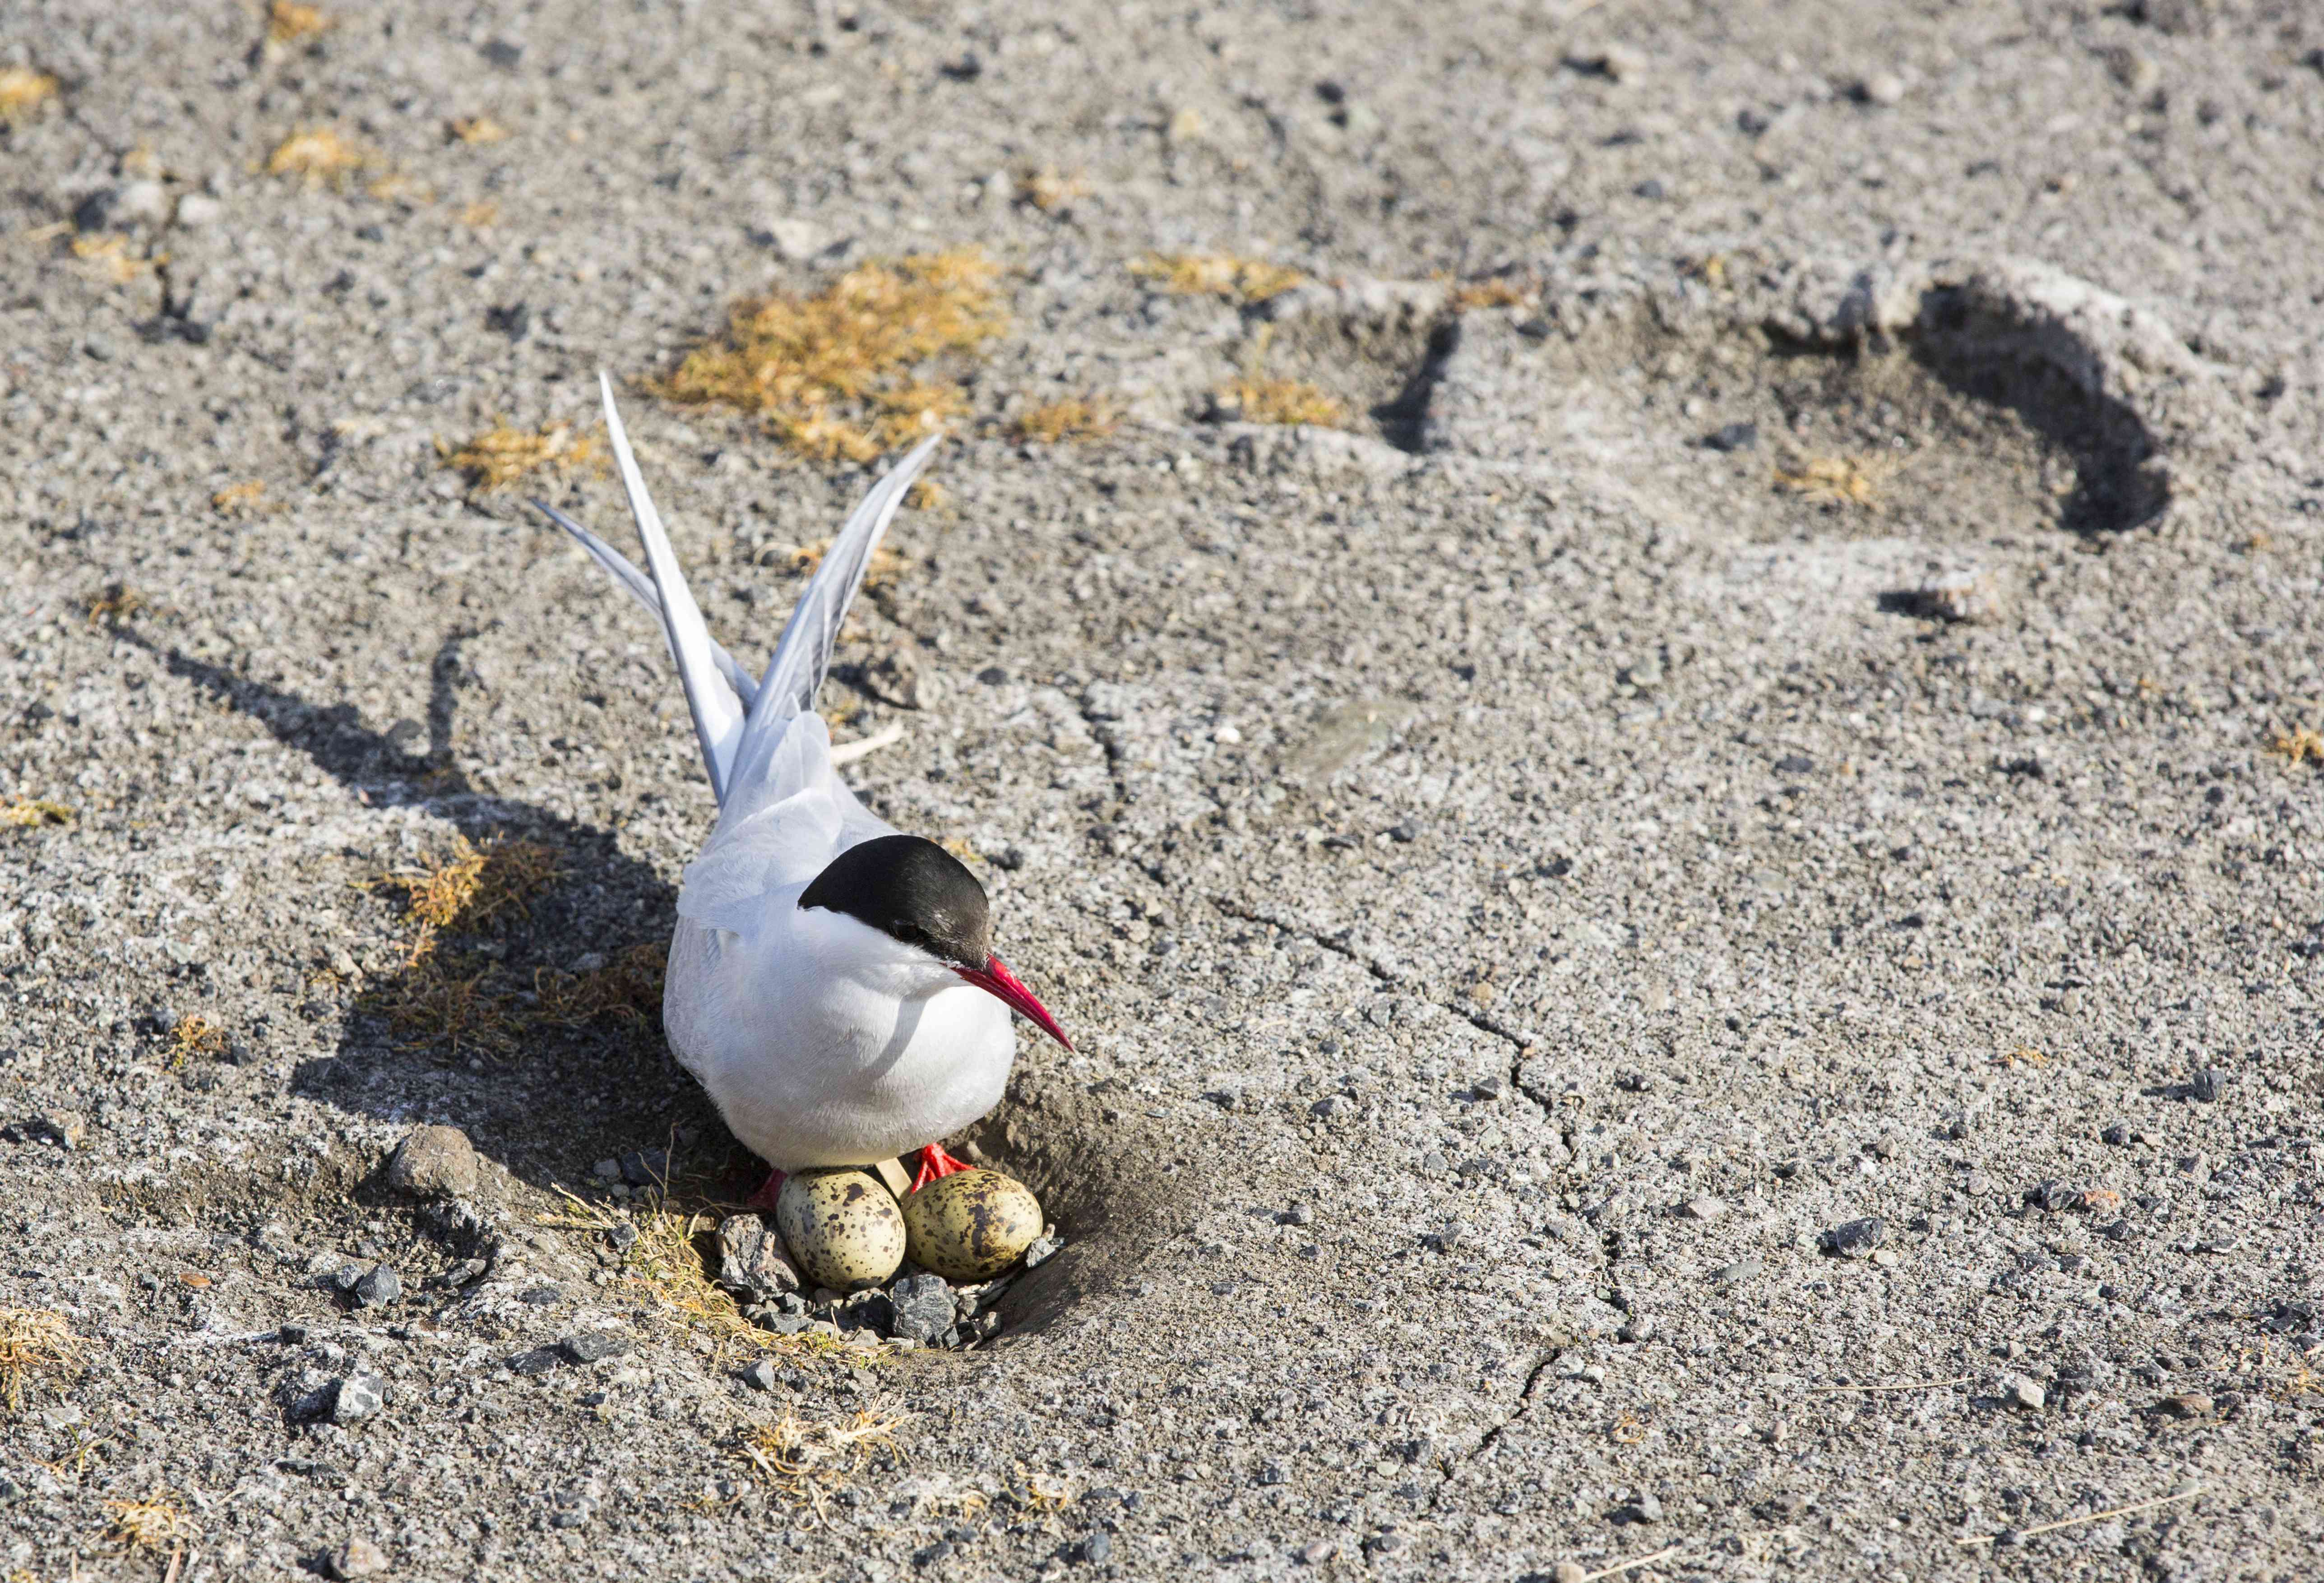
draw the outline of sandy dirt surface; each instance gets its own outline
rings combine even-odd
[[[0,22],[0,1569],[15,1578],[1936,1578],[2312,1577],[2324,1532],[2319,1265],[2324,541],[2324,14],[2288,0],[1827,5],[538,5],[499,8],[17,4]],[[901,731],[848,773],[888,818],[957,843],[994,897],[1000,947],[1078,1039],[1075,1054],[1025,1037],[1008,1100],[969,1141],[1040,1192],[1065,1248],[998,1296],[999,1332],[953,1350],[751,1327],[703,1280],[702,1237],[752,1171],[659,1036],[653,956],[714,808],[658,636],[522,499],[536,492],[626,540],[593,404],[606,368],[714,630],[755,666],[878,452],[927,415],[954,432],[845,640],[823,704],[843,741]],[[678,376],[747,303],[816,304],[944,253],[973,325],[857,401],[766,414],[679,399]],[[390,1157],[424,1123],[472,1139],[414,1179]],[[544,465],[495,490],[473,445],[495,431]],[[429,929],[427,876],[473,877]]]

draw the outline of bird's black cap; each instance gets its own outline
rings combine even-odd
[[[800,908],[825,908],[847,915],[945,962],[982,970],[990,959],[990,916],[985,893],[968,868],[936,843],[918,836],[895,834],[864,842],[844,851],[823,870],[799,897]]]

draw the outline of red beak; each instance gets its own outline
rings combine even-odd
[[[953,970],[964,980],[989,992],[1035,1024],[1069,1052],[1074,1046],[1050,1013],[997,955],[989,955],[984,970],[956,966]]]

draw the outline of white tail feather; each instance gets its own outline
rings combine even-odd
[[[601,372],[601,389],[609,436],[628,501],[640,532],[650,573],[658,594],[664,627],[680,676],[714,792],[722,805],[726,801],[732,767],[743,736],[745,717],[733,690],[718,676],[706,626],[678,565],[669,539],[644,484],[618,413],[609,379]]]

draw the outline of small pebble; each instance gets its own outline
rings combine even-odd
[[[1630,46],[1618,43],[1609,45],[1593,56],[1584,58],[1585,63],[1593,67],[1609,79],[1618,83],[1636,82],[1645,76],[1649,65],[1648,57],[1641,51]]]
[[[1312,1207],[1305,1203],[1295,1203],[1286,1210],[1282,1218],[1284,1224],[1304,1227],[1314,1223],[1314,1214]]]
[[[361,1275],[350,1289],[357,1302],[364,1307],[382,1306],[395,1301],[401,1295],[402,1286],[400,1276],[391,1265],[381,1263]]]
[[[741,1377],[743,1383],[752,1389],[762,1392],[773,1391],[778,1382],[778,1376],[773,1365],[770,1360],[762,1358],[754,1361],[741,1371]]]
[[[1824,1250],[1834,1256],[1846,1258],[1867,1258],[1886,1240],[1887,1223],[1880,1217],[1868,1217],[1844,1223],[1825,1232],[1821,1240]]]
[[[1659,1522],[1664,1514],[1662,1504],[1656,1496],[1649,1493],[1641,1493],[1621,1507],[1616,1514],[1617,1519],[1637,1523],[1650,1523]]]
[[[376,1543],[365,1537],[353,1536],[327,1557],[329,1573],[335,1578],[345,1580],[372,1578],[385,1573],[390,1568],[389,1558]]]
[[[2209,1104],[2216,1101],[2223,1093],[2226,1082],[2226,1073],[2218,1068],[2201,1068],[2193,1072],[2187,1086],[2189,1097],[2200,1103]]]
[[[1949,573],[1926,579],[1914,589],[1909,602],[1917,614],[1954,623],[1990,622],[2001,617],[2008,604],[2006,587],[1998,575],[1978,567]]]
[[[2005,1394],[2011,1404],[2022,1410],[2037,1411],[2044,1407],[2046,1397],[2043,1388],[2029,1377],[2023,1376],[2013,1376],[2005,1384]]]
[[[1102,1564],[1111,1560],[1112,1554],[1112,1542],[1111,1535],[1103,1530],[1098,1530],[1088,1535],[1079,1546],[1078,1559],[1085,1563]]]
[[[224,206],[217,198],[203,193],[188,193],[179,198],[175,211],[175,224],[184,229],[200,229],[215,224],[223,215]]]
[[[1704,443],[1708,448],[1723,453],[1729,453],[1755,448],[1758,439],[1758,431],[1756,423],[1738,421],[1726,424],[1705,437]]]
[[[2198,1392],[2178,1394],[2165,1398],[2157,1404],[2157,1410],[2167,1416],[2181,1420],[2190,1420],[2209,1416],[2213,1412],[2215,1404],[2209,1395]]]
[[[357,1422],[375,1416],[384,1406],[384,1383],[378,1376],[359,1372],[338,1379],[330,1399],[329,1416],[334,1422],[344,1424]]]
[[[2110,74],[2120,86],[2133,95],[2144,97],[2158,87],[2162,78],[2162,69],[2152,57],[2132,49],[2118,47],[2107,51],[2107,63]]]
[[[1564,1560],[1556,1564],[1551,1574],[1552,1583],[1585,1583],[1589,1574],[1581,1563],[1572,1560]]]
[[[1878,72],[1866,78],[1859,87],[1859,93],[1865,102],[1882,106],[1892,106],[1901,102],[1905,93],[1905,85],[1901,77],[1893,72]]]
[[[571,1361],[586,1365],[628,1352],[630,1344],[627,1339],[609,1330],[594,1330],[579,1331],[564,1339],[559,1344]]]
[[[1757,1257],[1748,1257],[1723,1266],[1715,1273],[1714,1279],[1723,1284],[1734,1284],[1755,1278],[1764,1271],[1764,1261]]]
[[[568,1360],[562,1348],[555,1346],[544,1346],[529,1349],[512,1356],[505,1360],[505,1366],[512,1372],[522,1377],[537,1377],[552,1372]]]
[[[2106,1127],[2100,1134],[2100,1141],[2113,1146],[2126,1146],[2131,1141],[2130,1130],[2125,1123],[2116,1123]]]
[[[954,1325],[957,1317],[952,1291],[941,1276],[922,1273],[895,1283],[888,1292],[893,1310],[889,1333],[892,1339],[930,1344]]]
[[[1706,1195],[1685,1201],[1683,1211],[1687,1218],[1700,1221],[1710,1221],[1726,1213],[1727,1206],[1720,1199]]]

